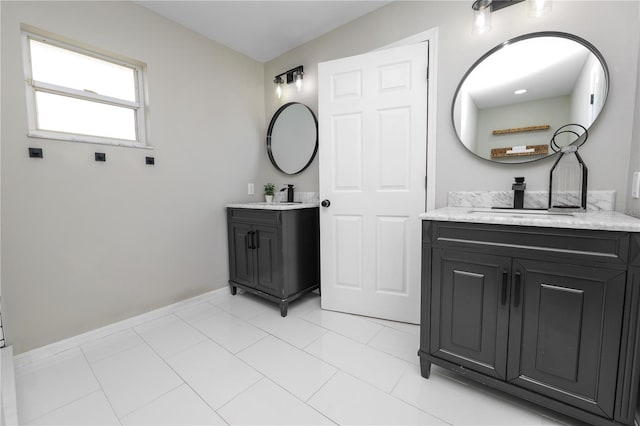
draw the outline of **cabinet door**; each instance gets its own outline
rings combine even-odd
[[[230,279],[239,283],[247,285],[253,285],[254,277],[253,255],[251,235],[252,228],[249,224],[231,222],[229,226],[230,227],[229,244],[229,255]]]
[[[454,251],[433,249],[431,332],[431,354],[452,362],[497,378],[505,379],[506,367],[509,308],[508,302],[510,259],[504,257]]]
[[[618,270],[523,260],[514,260],[511,320],[509,334],[509,351],[508,380],[518,385],[602,416],[613,418],[613,410],[625,286],[625,272]]]
[[[260,290],[277,297],[283,297],[282,273],[282,269],[280,260],[281,256],[281,242],[277,228],[268,226],[255,225],[254,227],[256,246],[255,250],[256,262],[256,278],[255,285]]]

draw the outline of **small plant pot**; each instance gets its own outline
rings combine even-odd
[[[268,203],[272,203],[273,201],[273,195],[265,195],[265,201]]]

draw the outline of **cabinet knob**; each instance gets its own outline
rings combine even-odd
[[[328,200],[326,199],[321,202],[321,206],[326,208],[330,206],[331,204],[332,203]]]

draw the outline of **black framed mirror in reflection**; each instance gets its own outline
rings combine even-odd
[[[277,170],[289,175],[294,175],[302,172],[311,164],[317,152],[318,146],[318,127],[316,117],[311,109],[302,103],[292,102],[284,105],[277,110],[270,122],[267,134],[267,151],[271,162]]]
[[[540,160],[556,153],[548,148],[550,140],[555,130],[568,123],[577,123],[589,130],[603,110],[607,98],[609,85],[609,72],[603,56],[591,43],[577,36],[560,32],[539,32],[520,36],[500,44],[482,56],[465,74],[457,88],[452,102],[452,122],[458,138],[465,147],[477,156],[490,161],[506,163],[520,163]],[[574,142],[575,138],[565,143]]]

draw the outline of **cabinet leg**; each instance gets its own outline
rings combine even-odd
[[[288,303],[287,301],[284,301],[280,302],[280,310],[282,318],[287,316],[288,307]]]
[[[237,287],[232,285],[230,285],[230,291],[232,295],[236,295],[237,293]]]
[[[421,359],[420,361],[421,373],[422,377],[429,379],[431,367],[431,362],[427,361],[428,360]]]

